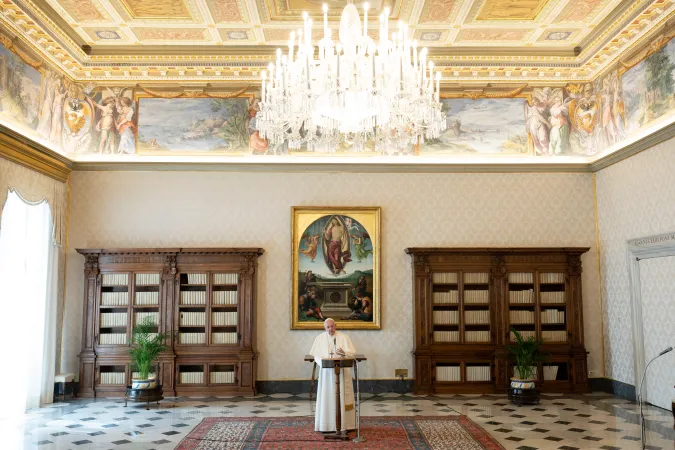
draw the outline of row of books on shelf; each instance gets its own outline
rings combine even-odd
[[[535,322],[535,318],[534,311],[522,310],[510,310],[509,313],[509,322],[512,324],[532,324]]]
[[[485,331],[483,330],[479,331],[475,331],[465,331],[465,342],[476,343],[486,342],[490,342],[490,331]]]
[[[446,310],[438,310],[433,312],[433,323],[436,325],[454,325],[458,324],[459,320],[459,312],[455,310],[454,311]]]
[[[433,331],[433,339],[435,343],[446,343],[459,342],[459,331]],[[490,331],[475,331],[465,331],[464,340],[467,343],[485,343],[490,342]]]
[[[210,372],[210,382],[213,384],[235,384],[235,371],[229,371],[227,372]]]
[[[512,304],[523,304],[534,303],[534,293],[533,289],[528,289],[526,290],[521,290],[509,291],[509,302]]]
[[[129,292],[102,292],[101,297],[101,305],[106,306],[127,306],[129,298]]]
[[[457,382],[461,381],[461,376],[460,371],[461,367],[459,365],[455,366],[440,366],[436,365],[436,380],[442,382]]]
[[[540,283],[545,284],[556,284],[565,283],[565,273],[540,273]]]
[[[135,312],[135,323],[137,324],[141,323],[148,318],[155,324],[158,325],[159,323],[159,313],[157,312]]]
[[[236,305],[238,301],[238,291],[212,291],[212,300],[213,304],[220,305]]]
[[[125,372],[100,372],[100,383],[104,385],[125,385]]]
[[[527,272],[529,273],[508,273],[508,282],[516,284],[532,284],[534,281],[533,273]]]
[[[206,291],[180,291],[180,305],[206,305]]]
[[[566,303],[565,292],[563,291],[555,291],[553,292],[540,292],[540,303]]]
[[[434,342],[438,343],[451,342],[459,342],[459,331],[433,331],[433,338]]]
[[[135,292],[135,305],[159,305],[159,292]]]
[[[464,303],[470,303],[489,304],[489,290],[464,290],[463,293]]]
[[[465,311],[465,325],[475,325],[490,324],[490,310],[471,310],[469,311]]]
[[[542,331],[541,333],[542,339],[546,342],[551,342],[556,343],[567,342],[568,333],[564,330],[559,331]]]
[[[100,327],[127,327],[127,312],[121,313],[100,313]]]
[[[565,324],[565,311],[553,309],[545,309],[541,311],[541,324]]]
[[[179,322],[180,326],[204,326],[206,321],[206,312],[186,312],[184,311],[180,313],[180,320]]]
[[[103,286],[128,286],[128,273],[103,273],[101,282]]]
[[[452,290],[445,292],[433,292],[433,304],[457,304],[459,300],[459,295],[457,290]]]
[[[235,372],[231,371],[226,372],[210,372],[210,383],[215,384],[235,384]],[[181,384],[204,384],[204,372],[179,372],[179,380]]]
[[[435,284],[456,284],[458,281],[458,274],[453,272],[454,273],[445,273],[437,272],[432,274],[432,282]]]
[[[207,284],[207,274],[197,274],[189,273],[191,274],[186,274],[187,276],[187,280],[188,284],[192,284],[203,285]]]
[[[238,314],[235,310],[234,312],[212,312],[212,326],[237,326],[238,320]]]
[[[489,273],[463,273],[463,280],[465,284],[485,284],[489,283]]]
[[[197,333],[193,333],[179,332],[179,344],[196,345],[205,344],[206,336],[205,332]],[[211,344],[238,344],[237,332],[213,332],[211,335]]]
[[[217,273],[213,275],[213,280],[214,284],[221,285],[226,285],[224,284],[231,285],[238,284],[239,278],[239,273]]]
[[[136,273],[135,276],[135,281],[136,285],[160,285],[160,273]]]
[[[204,372],[179,372],[179,382],[182,384],[204,384]]]
[[[101,333],[99,336],[99,344],[104,345],[127,345],[127,337],[126,333]]]
[[[471,382],[491,381],[491,366],[466,366],[466,381]]]

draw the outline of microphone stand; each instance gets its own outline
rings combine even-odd
[[[646,366],[641,379],[638,391],[639,412],[640,416],[641,440],[642,449],[644,450],[646,447],[646,428],[644,416],[643,411],[643,397],[642,393],[647,371],[652,362],[653,362],[660,357],[672,351],[674,347],[669,347],[651,359]]]

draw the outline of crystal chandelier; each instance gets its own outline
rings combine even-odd
[[[273,146],[287,142],[290,150],[299,149],[304,143],[309,151],[334,152],[341,139],[350,140],[355,150],[363,150],[366,142],[372,139],[379,151],[391,148],[403,149],[410,145],[421,144],[426,139],[437,138],[446,126],[439,99],[441,73],[434,70],[434,63],[427,60],[427,48],[418,51],[417,41],[409,40],[407,26],[399,21],[399,30],[389,38],[388,9],[380,15],[379,44],[368,36],[368,3],[364,4],[363,30],[357,8],[350,2],[342,12],[339,28],[339,43],[332,40],[327,18],[328,6],[323,4],[323,37],[318,43],[318,53],[312,43],[312,20],[304,13],[304,28],[290,34],[287,55],[277,48],[276,63],[269,65],[268,72],[263,71],[260,109],[257,115],[257,126],[260,136],[267,139]]]

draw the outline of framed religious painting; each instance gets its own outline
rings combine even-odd
[[[292,207],[292,300],[291,304],[292,329],[323,329],[323,321],[328,318],[334,319],[339,329],[381,329],[380,266],[380,207]]]

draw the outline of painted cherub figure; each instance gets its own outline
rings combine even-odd
[[[101,111],[101,116],[96,125],[96,129],[99,133],[99,141],[98,152],[102,153],[104,152],[108,153],[112,151],[113,145],[113,139],[114,135],[113,128],[115,124],[114,119],[114,113],[116,105],[115,97],[106,97],[100,104],[92,101],[93,105]]]

